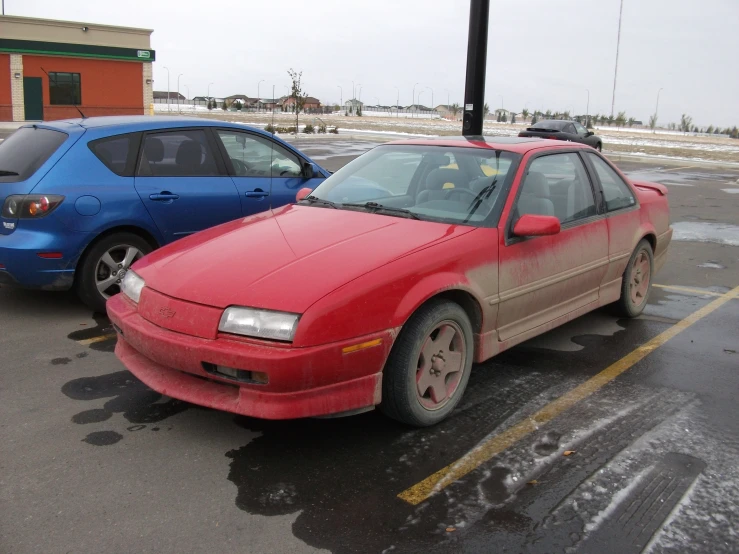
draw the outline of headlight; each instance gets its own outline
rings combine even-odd
[[[295,314],[238,307],[230,307],[225,310],[220,320],[219,331],[260,338],[284,341],[293,341],[299,319],[299,315]]]
[[[126,274],[120,285],[121,292],[137,303],[139,302],[141,292],[145,285],[145,281],[137,274],[130,269]]]

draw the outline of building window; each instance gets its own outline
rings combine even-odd
[[[81,82],[79,73],[73,73],[51,72],[49,76],[50,105],[81,105]]]

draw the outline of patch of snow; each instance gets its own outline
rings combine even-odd
[[[680,241],[709,242],[734,246],[739,246],[739,226],[728,224],[704,222],[679,222],[672,225],[673,231],[673,240]]]
[[[728,188],[726,189],[721,189],[722,191],[727,193],[730,194],[739,194],[739,188]]]
[[[717,263],[708,261],[710,262],[703,263],[698,265],[699,268],[720,269],[725,269],[725,266],[723,266]]]
[[[626,500],[633,490],[639,485],[651,468],[650,467],[643,470],[632,479],[629,485],[615,493],[612,497],[611,503],[608,506],[593,517],[590,522],[585,525],[585,531],[589,533],[601,526],[603,522],[607,519],[624,500]]]

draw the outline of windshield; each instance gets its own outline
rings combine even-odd
[[[511,179],[520,156],[512,152],[483,148],[400,145],[380,146],[356,159],[324,181],[302,204],[326,205],[316,200],[328,201],[340,209],[364,209],[376,213],[444,222],[455,222],[478,226],[483,224],[497,203],[500,192]]]

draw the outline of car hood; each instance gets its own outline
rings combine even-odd
[[[423,221],[361,212],[293,205],[222,225],[182,239],[147,256],[133,266],[135,271],[144,278],[147,286],[166,295],[196,303],[224,308],[230,305],[237,305],[301,313],[326,294],[376,268],[436,243],[448,240],[471,231],[473,227]]]

